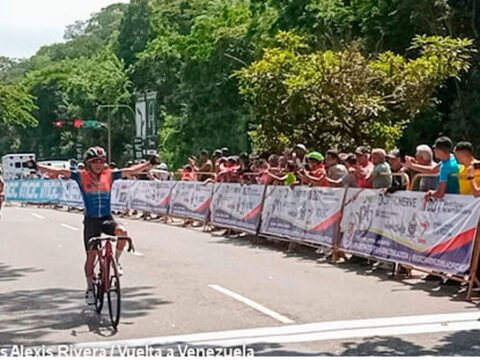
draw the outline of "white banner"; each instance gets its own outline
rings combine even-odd
[[[446,195],[443,199],[424,201],[424,193],[400,191],[388,196],[379,190],[349,189],[341,227],[342,235],[340,247],[345,250],[390,261],[413,265],[433,270],[462,275],[469,271],[477,226],[480,214],[480,198],[464,195]]]
[[[169,208],[172,190],[176,183],[173,181],[141,181],[141,180],[133,183],[130,189],[130,208],[137,210],[155,213],[158,214],[167,214]]]
[[[129,208],[131,202],[129,194],[130,194],[130,189],[135,181],[133,180],[116,180],[113,184],[112,188],[111,201],[111,207],[112,211],[123,211]]]
[[[262,208],[262,200],[265,189],[265,185],[243,185],[236,183],[222,183],[220,184],[215,184],[214,192],[211,209],[211,221],[214,225],[222,227],[230,227],[252,233],[256,233],[260,220]]]
[[[208,219],[210,206],[213,193],[213,183],[205,184],[201,182],[179,181],[172,191],[172,198],[171,198],[169,214],[173,216],[195,219],[204,221]]]
[[[345,194],[345,189],[341,188],[308,187],[300,186],[292,188],[287,186],[268,186],[262,216],[262,222],[260,232],[266,235],[270,235],[320,244],[328,246],[332,246],[336,237],[341,215],[342,202]]]
[[[78,185],[75,181],[71,180],[60,180],[59,183],[61,187],[61,196],[60,194],[59,204],[66,206],[74,207],[79,208],[84,208],[84,201],[82,196],[81,191]]]

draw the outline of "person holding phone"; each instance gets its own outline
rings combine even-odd
[[[480,161],[476,159],[473,154],[473,146],[470,142],[462,141],[455,146],[454,152],[457,159],[460,164],[460,168],[458,176],[459,178],[460,194],[471,195],[480,195]]]

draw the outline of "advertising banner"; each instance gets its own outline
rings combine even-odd
[[[112,187],[111,202],[111,207],[112,211],[123,211],[129,208],[128,206],[130,198],[129,196],[131,187],[133,186],[134,180],[115,180]]]
[[[185,181],[181,181],[173,188],[169,211],[169,215],[180,217],[193,219],[203,221],[207,220],[209,215],[210,205],[212,200],[213,190],[213,183],[205,184],[201,182]]]
[[[80,189],[78,185],[75,181],[71,180],[57,180],[61,188],[60,193],[59,204],[66,206],[74,207],[79,208],[84,208],[84,201]]]
[[[38,179],[34,180],[18,180],[6,181],[5,188],[6,200],[11,201],[33,202],[40,203],[58,203],[60,199],[62,189],[61,188],[60,180],[45,180]]]
[[[265,185],[243,185],[235,183],[223,183],[219,184],[215,184],[214,192],[211,209],[211,223],[220,227],[229,227],[245,231],[251,233],[256,233],[260,221],[262,208],[262,200],[265,189]]]
[[[129,198],[131,198],[129,208],[131,209],[155,213],[156,214],[167,214],[169,208],[172,190],[175,185],[175,181],[136,181],[130,188],[130,193]]]
[[[340,188],[306,187],[301,186],[293,188],[286,186],[268,186],[262,215],[261,234],[270,235],[309,242],[328,246],[332,246],[337,235],[337,231],[341,217],[341,212],[342,204],[346,189]]]
[[[402,263],[452,274],[463,275],[469,271],[472,257],[474,242],[480,211],[480,199],[472,196],[460,195],[447,195],[442,199],[431,199],[427,203],[424,199],[424,193],[400,191],[386,196],[381,190],[349,189],[341,227],[341,238],[340,249],[389,261]]]

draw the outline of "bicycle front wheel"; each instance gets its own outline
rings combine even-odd
[[[110,273],[108,290],[107,291],[107,295],[109,311],[110,318],[113,328],[116,330],[120,320],[121,308],[121,292],[120,283],[117,264],[113,257],[109,262]]]

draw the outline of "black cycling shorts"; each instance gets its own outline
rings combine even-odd
[[[115,229],[117,228],[118,224],[111,215],[106,217],[97,218],[87,217],[84,218],[84,244],[86,251],[89,239],[102,236],[102,234],[110,235],[111,236],[115,236]]]

